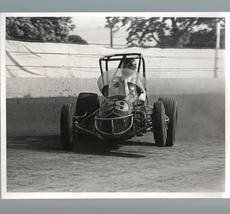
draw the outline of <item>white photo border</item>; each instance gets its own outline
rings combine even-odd
[[[6,86],[5,53],[5,18],[11,16],[23,17],[44,16],[48,17],[51,16],[79,16],[83,17],[94,16],[156,16],[168,17],[166,16],[189,17],[224,17],[226,21],[226,29],[225,38],[230,38],[230,12],[177,12],[138,12],[134,13],[130,12],[126,13],[122,12],[117,13],[117,12],[108,13],[102,12],[93,12],[61,13],[56,13],[53,12],[49,13],[0,13],[0,26],[1,32],[0,49],[1,53],[0,57],[1,75],[1,136],[1,198],[4,199],[139,199],[162,198],[230,198],[230,157],[229,158],[230,150],[229,140],[230,138],[230,133],[228,133],[229,128],[230,114],[229,116],[230,108],[229,98],[230,94],[230,87],[228,83],[230,83],[230,73],[229,75],[230,64],[230,60],[225,60],[226,67],[225,68],[225,119],[225,193],[179,193],[181,192],[173,193],[135,193],[137,192],[125,193],[121,192],[111,193],[84,192],[78,193],[54,192],[47,192],[39,193],[35,192],[27,193],[22,192],[18,193],[7,192],[6,161]],[[227,59],[230,57],[229,40],[226,39],[225,58]]]

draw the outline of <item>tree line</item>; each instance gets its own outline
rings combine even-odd
[[[164,48],[165,47],[175,47],[179,48],[183,47],[188,48],[214,48],[216,45],[216,24],[220,23],[221,27],[220,36],[220,47],[225,49],[225,18],[216,18],[203,17],[199,18],[193,17],[134,17],[106,17],[106,22],[105,27],[111,29],[114,34],[122,28],[126,29],[128,35],[126,39],[128,47],[138,46],[139,47],[152,47],[152,46]],[[6,17],[6,40],[12,40],[36,42],[58,42],[82,44],[89,44],[85,40],[78,35],[72,35],[69,33],[76,28],[72,21],[72,17]]]
[[[188,18],[174,17],[150,17],[146,18],[142,17],[106,17],[106,27],[112,29],[115,34],[121,28],[125,28],[128,34],[127,41],[127,45],[131,47],[133,46],[148,47],[154,42],[156,47],[183,47],[194,48],[199,47],[214,48],[216,45],[216,24],[220,23],[221,27],[220,36],[220,47],[223,48],[225,47],[225,18],[211,18],[203,17],[199,18],[193,17]]]
[[[89,44],[78,35],[70,35],[70,33],[76,26],[72,22],[72,17],[6,17],[6,40],[12,40],[36,42],[59,42],[68,43],[85,44]]]

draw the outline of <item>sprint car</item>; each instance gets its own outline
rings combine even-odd
[[[101,73],[97,83],[103,98],[102,102],[100,103],[98,94],[95,93],[83,92],[79,94],[76,103],[62,105],[60,119],[60,131],[61,143],[64,150],[71,151],[88,136],[101,141],[112,142],[119,142],[130,139],[136,136],[142,136],[148,132],[153,132],[153,145],[160,147],[169,147],[174,145],[176,131],[178,111],[178,104],[175,98],[165,98],[161,97],[151,105],[148,104],[148,99],[146,85],[145,61],[141,53],[127,53],[123,54],[108,55],[99,59],[99,65]],[[122,62],[127,59],[131,59],[135,61],[137,65],[136,72],[132,79],[124,77],[122,79]]]

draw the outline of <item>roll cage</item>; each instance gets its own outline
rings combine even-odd
[[[129,58],[134,59],[138,61],[137,66],[138,64],[136,72],[142,74],[143,77],[146,78],[145,67],[145,61],[142,54],[138,53],[121,53],[123,54],[119,54],[107,55],[99,59],[99,63],[102,79],[103,82],[103,86],[107,85],[105,84],[104,73],[109,71],[109,62],[113,61],[119,61],[119,63],[117,69],[120,68],[123,60]],[[146,90],[146,84],[145,86],[145,92]],[[142,69],[142,73],[141,71]]]

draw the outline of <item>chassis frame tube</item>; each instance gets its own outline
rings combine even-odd
[[[137,134],[138,134],[143,131],[151,127],[152,127],[152,123],[149,124],[139,129],[135,130],[131,132],[126,135],[118,136],[114,136],[114,138],[110,138],[115,140],[116,139],[120,141],[120,140],[124,140],[129,139]],[[89,130],[82,127],[77,124],[75,124],[75,128],[74,131],[76,134],[77,130],[82,131],[91,135],[98,138],[99,139],[103,140],[107,140],[107,138],[105,138],[99,134]],[[112,136],[107,136],[110,137]]]

